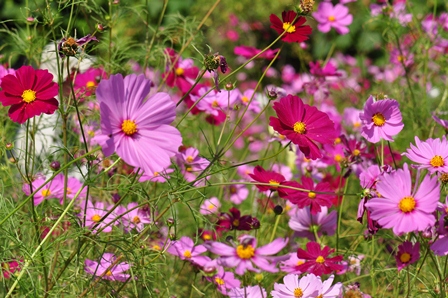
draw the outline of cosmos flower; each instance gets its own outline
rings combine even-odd
[[[12,121],[22,124],[27,120],[35,116],[41,115],[43,113],[48,114],[52,114],[58,109],[58,102],[55,97],[58,93],[59,89],[57,84],[53,82],[53,76],[46,70],[36,70],[30,66],[21,66],[14,74],[10,74],[3,77],[1,82],[0,101],[3,106],[11,106],[8,112],[8,114]]]
[[[311,27],[307,25],[302,25],[306,22],[306,18],[300,16],[294,21],[297,15],[294,11],[282,11],[282,21],[276,15],[272,14],[270,16],[271,27],[279,33],[277,34],[281,34],[286,31],[282,38],[283,41],[288,42],[295,42],[299,43],[304,41],[308,39],[312,31]]]
[[[392,228],[394,233],[397,235],[410,232],[422,231],[429,227],[435,226],[435,218],[433,213],[436,209],[440,196],[440,186],[436,176],[432,178],[428,175],[424,177],[419,187],[412,188],[412,178],[407,164],[404,164],[403,169],[399,169],[389,174],[385,173],[381,179],[376,184],[376,188],[380,196],[370,199],[365,205],[371,212],[371,218],[379,223],[384,228]]]
[[[218,198],[217,197],[213,197],[209,199],[206,199],[203,203],[200,208],[200,213],[204,215],[207,215],[214,214],[218,213],[219,209],[221,206],[221,204]]]
[[[74,85],[73,87],[77,98],[82,98],[90,96],[94,94],[97,87],[100,81],[107,78],[105,71],[101,68],[89,68],[88,70],[82,73],[77,74],[75,78]]]
[[[115,220],[117,216],[113,212],[106,216],[106,215],[113,206],[106,204],[102,202],[97,202],[93,203],[89,200],[87,200],[87,207],[84,211],[86,205],[85,201],[81,201],[79,205],[81,207],[81,211],[78,215],[81,222],[84,222],[84,213],[85,215],[85,226],[92,229],[95,225],[95,230],[92,232],[96,233],[96,229],[97,230],[101,229],[104,233],[112,232],[112,227],[118,224],[118,221]],[[105,218],[101,220],[104,216]]]
[[[260,247],[257,247],[257,239],[248,235],[243,235],[239,237],[240,242],[235,248],[219,242],[206,242],[204,245],[209,251],[220,256],[218,260],[218,264],[230,268],[236,267],[235,271],[238,275],[242,275],[247,271],[260,272],[260,269],[269,272],[278,272],[276,264],[271,262],[272,257],[269,256],[277,253],[283,249],[288,243],[288,239],[278,238],[264,246]],[[260,268],[259,270],[253,266],[254,264]]]
[[[333,257],[327,257],[335,250],[325,246],[322,250],[320,245],[316,242],[309,242],[306,244],[307,250],[304,250],[300,248],[298,249],[297,254],[298,258],[307,260],[306,262],[299,266],[298,265],[298,269],[303,272],[308,272],[320,276],[323,274],[328,274],[334,271],[342,270],[343,266],[339,264],[344,258],[340,255]]]
[[[222,266],[218,266],[217,273],[210,277],[205,275],[205,279],[215,284],[219,292],[221,292],[223,295],[227,295],[230,290],[236,288],[240,288],[241,284],[239,280],[235,278],[233,273],[231,272],[224,271],[224,269]]]
[[[162,171],[171,164],[170,158],[176,154],[182,142],[182,138],[179,131],[171,125],[175,117],[175,104],[167,93],[157,93],[145,100],[150,90],[151,82],[142,75],[128,75],[123,79],[122,74],[112,75],[108,80],[102,80],[99,84],[96,91],[98,101],[100,104],[101,126],[102,133],[96,139],[103,149],[103,153],[107,157],[115,152],[128,164],[141,169],[148,174]]]
[[[253,47],[243,45],[241,46],[236,46],[234,49],[234,54],[240,56],[244,57],[249,59],[253,57],[261,52],[262,51],[258,49]],[[279,49],[269,49],[264,52],[258,56],[258,58],[273,59],[278,51]]]
[[[402,155],[404,155],[414,162],[418,163],[417,167],[420,169],[426,169],[432,174],[436,172],[448,172],[448,143],[445,136],[442,137],[442,139],[434,139],[430,138],[423,142],[415,135],[415,140],[416,146],[411,144],[409,149]]]
[[[278,191],[280,197],[284,197],[288,195],[288,194],[294,190],[287,188],[281,188],[282,185],[292,186],[296,186],[297,183],[293,183],[285,180],[284,176],[276,172],[272,171],[268,171],[260,166],[256,166],[253,173],[248,175],[254,180],[266,184],[270,185],[261,185],[255,184],[258,189],[263,192],[266,191]]]
[[[267,294],[266,290],[260,286],[246,286],[248,287],[240,288],[236,288],[230,289],[230,290],[227,294],[229,298],[264,298],[268,297]]]
[[[393,141],[392,137],[398,134],[403,129],[404,125],[402,121],[402,116],[400,111],[398,101],[391,99],[387,99],[375,101],[374,100],[373,96],[369,96],[363,111],[359,116],[362,122],[362,136],[368,140],[369,142],[376,143],[383,139],[389,141]]]
[[[139,232],[143,230],[145,224],[150,224],[151,220],[148,212],[142,209],[136,207],[140,204],[134,202],[127,204],[127,207],[121,206],[117,208],[117,214],[120,215],[125,214],[121,217],[121,221],[125,232],[129,232],[133,229],[135,229]]]
[[[398,251],[395,257],[395,258],[397,262],[397,267],[398,271],[402,270],[403,268],[412,264],[419,260],[420,256],[419,250],[420,246],[420,242],[416,242],[414,246],[411,241],[406,241],[399,245],[398,247]]]
[[[316,142],[324,144],[332,144],[338,135],[334,127],[334,124],[326,113],[320,111],[316,108],[303,103],[300,97],[289,95],[285,97],[281,98],[279,102],[275,102],[273,106],[278,118],[270,117],[270,121],[269,125],[276,131],[299,146],[300,151],[304,153],[306,158],[316,159],[323,157]]]
[[[52,178],[54,179],[44,186],[33,196],[34,200],[34,205],[38,205],[45,199],[59,198],[63,197],[64,187],[64,175],[61,173]],[[32,183],[32,188],[33,192],[38,188],[44,184],[46,180],[44,177],[36,178]],[[28,196],[31,194],[30,185],[25,183],[22,188],[23,192]]]
[[[200,266],[204,266],[208,261],[209,263],[209,258],[205,256],[201,256],[201,254],[207,251],[206,247],[203,245],[197,245],[195,246],[193,241],[190,237],[183,236],[178,240],[172,242],[170,246],[167,250],[170,254],[177,256],[182,260],[191,262]]]
[[[321,207],[331,207],[333,203],[332,202],[332,195],[328,194],[320,193],[323,192],[334,192],[331,188],[329,183],[325,182],[321,182],[314,186],[314,181],[308,177],[302,177],[302,184],[298,184],[297,187],[303,189],[309,190],[309,192],[295,190],[289,193],[286,197],[288,200],[299,208],[303,208],[309,206],[311,214],[316,214],[322,210]]]
[[[190,88],[193,84],[199,72],[198,68],[194,66],[194,61],[191,59],[184,59],[178,56],[178,55],[172,48],[167,48],[164,52],[168,55],[169,63],[166,67],[166,71],[163,75],[164,78],[166,78],[166,83],[169,87],[173,87],[176,85],[182,93],[186,93]],[[171,68],[172,70],[168,72]]]
[[[318,296],[318,290],[321,286],[322,282],[313,274],[309,274],[300,278],[299,279],[299,275],[293,274],[287,274],[283,279],[284,284],[274,283],[274,291],[271,292],[271,295],[275,298],[285,298],[308,297],[314,297]]]
[[[336,4],[335,6],[330,2],[321,2],[318,7],[318,10],[311,15],[318,21],[318,30],[324,33],[329,32],[333,27],[336,31],[336,32],[342,35],[347,34],[349,31],[348,26],[353,22],[353,16],[349,12],[348,8],[341,4]]]
[[[102,279],[114,281],[126,282],[130,278],[130,274],[123,273],[129,270],[131,266],[128,262],[119,262],[112,266],[110,265],[114,264],[117,258],[114,254],[110,253],[104,253],[101,257],[100,261],[98,262],[92,260],[86,259],[84,269],[86,273],[96,276],[102,276]]]
[[[314,231],[316,231],[317,235],[321,236],[322,234],[330,236],[334,234],[336,229],[337,223],[337,212],[334,210],[328,214],[328,207],[321,207],[322,210],[316,214],[311,214],[309,205],[308,207],[302,208],[297,208],[295,212],[292,214],[288,224],[291,229],[295,231],[295,236],[300,237],[305,237],[313,241],[316,241]]]

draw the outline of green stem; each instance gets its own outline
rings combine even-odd
[[[281,214],[277,215],[276,214],[276,218],[275,222],[271,235],[269,242],[270,244],[273,241],[275,236],[278,225],[280,220]]]

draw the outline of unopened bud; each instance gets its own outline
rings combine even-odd
[[[167,226],[170,227],[174,226],[175,222],[176,221],[172,218],[168,218],[166,221]]]
[[[12,150],[14,148],[14,144],[12,143],[6,143],[5,147],[7,151],[8,150]]]
[[[52,161],[50,164],[50,168],[54,171],[58,171],[60,168],[60,162],[58,161]]]
[[[281,215],[283,213],[283,209],[282,206],[278,205],[277,204],[274,208],[274,213],[277,215]]]
[[[273,89],[269,90],[268,89],[267,96],[269,99],[270,100],[275,100],[278,96],[277,92]]]
[[[232,83],[228,83],[225,85],[225,89],[228,91],[233,90],[235,88],[233,84]]]
[[[96,26],[98,31],[100,32],[104,31],[105,28],[104,27],[102,24],[98,23]]]

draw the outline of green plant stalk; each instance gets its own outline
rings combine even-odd
[[[165,15],[167,7],[169,1],[168,0],[164,0],[162,10],[160,14],[159,19],[158,21],[149,45],[147,49],[147,51],[142,69],[145,70],[147,67],[150,54],[159,29]],[[147,10],[147,14],[146,24],[148,32],[146,38],[145,44],[147,44],[148,39],[149,35],[149,14]],[[146,0],[146,8],[149,9],[148,0]]]
[[[347,192],[349,181],[350,176],[349,176],[344,186],[344,191],[342,195],[341,200],[339,207],[338,214],[338,220],[336,232],[336,253],[338,253],[339,249],[340,228],[341,227],[342,215],[343,206],[345,194]],[[342,179],[342,167],[341,172],[339,184],[339,189]]]
[[[270,238],[269,243],[271,243],[274,239],[278,225],[280,220],[281,214],[279,215],[277,215],[276,218],[272,232]]]
[[[46,242],[52,235],[53,232],[68,212],[73,205],[83,189],[83,187],[81,187],[77,192],[74,197],[67,206],[62,213],[55,223],[44,238],[39,244],[38,246],[31,255],[29,259],[25,260],[24,266],[22,267],[18,276],[11,287],[5,298],[6,298],[10,297],[12,293],[28,268],[33,261],[37,253],[42,251],[43,246]],[[48,286],[45,291],[48,292]],[[45,272],[45,277],[47,277],[46,273]]]

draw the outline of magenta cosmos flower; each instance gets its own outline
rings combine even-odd
[[[418,168],[422,169],[426,169],[432,174],[436,172],[448,172],[448,143],[445,136],[442,137],[442,139],[429,139],[423,142],[415,135],[415,140],[416,146],[411,144],[410,147],[404,155],[414,162],[419,163]]]
[[[328,274],[334,271],[338,271],[343,269],[343,266],[339,264],[343,259],[343,256],[327,257],[335,250],[325,246],[322,250],[320,245],[316,242],[308,242],[306,245],[308,251],[299,248],[297,252],[297,257],[300,259],[304,259],[307,261],[298,267],[298,269],[303,272],[308,272],[320,276],[323,274]]]
[[[113,206],[106,204],[102,202],[96,202],[93,204],[89,199],[86,205],[86,201],[81,201],[79,205],[82,210],[86,206],[88,207],[79,213],[78,216],[81,222],[84,222],[84,213],[85,215],[85,226],[91,229],[95,226],[94,234],[100,229],[104,232],[107,233],[112,231],[112,227],[118,224],[118,221],[116,221],[116,214],[112,213],[106,216],[106,215]],[[103,219],[101,218],[106,217]]]
[[[376,143],[383,139],[389,141],[393,141],[392,137],[398,134],[403,129],[404,125],[402,121],[402,116],[400,111],[398,102],[396,100],[390,99],[375,101],[374,100],[373,96],[369,96],[363,111],[359,116],[362,122],[362,136],[368,140],[369,142]]]
[[[334,124],[326,113],[320,111],[316,108],[303,103],[300,97],[288,95],[285,97],[281,98],[279,102],[274,103],[273,107],[277,114],[278,118],[270,117],[270,124],[279,134],[283,135],[293,143],[298,145],[300,150],[304,153],[306,158],[314,159],[321,158],[322,155],[316,142],[324,144],[332,144],[338,135],[334,127]]]
[[[257,248],[257,240],[253,237],[248,235],[244,235],[239,238],[240,242],[235,248],[219,242],[210,242],[203,244],[207,249],[213,253],[221,256],[218,260],[218,264],[230,268],[236,267],[235,272],[239,275],[243,275],[247,270],[255,272],[260,272],[260,270],[254,267],[253,263],[261,269],[268,272],[278,272],[276,264],[271,262],[274,258],[269,256],[277,253],[287,245],[289,239],[277,238],[272,242],[264,246]],[[287,255],[285,259],[289,258]]]
[[[101,135],[97,136],[97,140],[103,148],[103,152],[106,157],[116,152],[125,162],[132,166],[141,168],[146,173],[153,173],[162,171],[171,164],[170,158],[175,155],[182,142],[182,138],[179,131],[170,125],[175,118],[175,104],[167,93],[156,93],[145,101],[150,91],[151,82],[142,75],[128,75],[123,79],[122,74],[113,75],[107,80],[102,80],[99,84],[96,92],[98,101],[100,105],[101,123]]]
[[[45,199],[59,198],[63,198],[64,188],[64,175],[61,173],[54,177],[51,181],[42,187],[33,197],[34,201],[34,205],[38,205]],[[33,192],[40,187],[45,183],[46,179],[41,176],[32,182],[32,190]],[[24,184],[22,188],[23,191],[28,197],[32,192],[29,184]]]
[[[411,241],[406,241],[399,245],[398,247],[398,251],[395,257],[397,262],[397,267],[398,271],[402,270],[405,267],[418,261],[420,257],[419,249],[420,245],[417,241],[414,246]]]
[[[318,30],[324,33],[326,33],[330,31],[332,27],[336,30],[336,32],[342,35],[347,34],[349,31],[348,26],[353,22],[353,16],[349,12],[348,8],[341,4],[336,4],[334,7],[331,2],[321,2],[318,7],[318,11],[311,15],[318,21]]]
[[[418,188],[412,188],[412,183],[411,174],[406,163],[403,168],[389,174],[384,173],[382,178],[376,184],[377,193],[379,193],[381,197],[375,197],[369,200],[365,205],[371,213],[370,217],[375,220],[384,228],[392,228],[394,233],[398,235],[409,232],[422,231],[435,224],[435,218],[433,213],[436,209],[440,196],[440,187],[436,176],[432,178],[427,174]]]
[[[1,82],[0,101],[3,106],[11,106],[8,113],[11,120],[20,124],[31,118],[43,114],[53,114],[58,107],[58,102],[55,97],[58,93],[58,85],[52,81],[54,76],[46,70],[36,70],[30,66],[21,66],[14,74],[10,74],[3,77]]]
[[[127,207],[121,206],[117,208],[117,214],[122,215],[121,220],[123,227],[125,232],[130,232],[133,228],[140,233],[144,228],[145,224],[150,224],[151,222],[149,211],[144,210],[138,207],[138,203],[132,202],[127,205]]]
[[[260,185],[256,184],[256,186],[261,192],[268,191],[278,191],[280,197],[284,197],[294,190],[289,188],[282,188],[281,185],[292,186],[297,186],[298,184],[294,182],[286,181],[284,176],[276,172],[272,171],[267,171],[260,166],[256,166],[253,173],[248,175],[254,180],[269,185]]]
[[[307,25],[302,25],[306,22],[306,18],[300,16],[294,21],[297,15],[294,11],[282,11],[282,21],[276,15],[272,14],[270,16],[271,27],[279,33],[277,34],[281,34],[286,31],[282,38],[283,41],[288,42],[296,42],[300,43],[308,39],[312,31],[311,27]]]
[[[167,251],[171,254],[179,257],[180,259],[191,262],[200,266],[204,266],[208,261],[209,263],[209,258],[205,256],[200,255],[208,250],[203,245],[199,245],[195,246],[193,241],[190,237],[182,236],[178,241],[173,241]]]
[[[131,265],[126,262],[118,262],[114,264],[116,262],[117,258],[114,254],[110,253],[104,253],[101,258],[100,262],[95,261],[87,259],[85,261],[85,267],[84,269],[86,273],[96,276],[102,276],[102,279],[114,281],[126,282],[130,277],[130,275],[123,272],[130,270]]]

